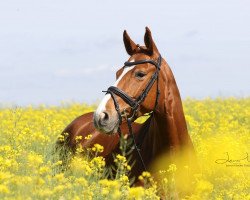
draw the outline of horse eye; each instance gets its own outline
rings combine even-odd
[[[146,73],[139,71],[140,72],[136,72],[135,75],[137,78],[143,78],[146,74]]]

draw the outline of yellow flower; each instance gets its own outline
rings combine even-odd
[[[129,165],[126,166],[126,167],[129,172],[131,170],[131,166]]]
[[[29,166],[34,167],[36,167],[42,164],[43,163],[43,159],[42,155],[34,154],[36,153],[31,152],[28,156],[27,160],[28,159]]]
[[[82,154],[80,153],[84,152],[84,150],[81,144],[79,144],[78,146],[77,144],[76,153],[77,154]]]
[[[84,139],[86,140],[90,140],[92,138],[92,134],[87,135]]]
[[[169,167],[167,171],[168,172],[174,173],[177,169],[176,165],[175,164],[171,164],[170,166],[169,164]]]
[[[119,180],[123,183],[129,184],[127,183],[129,183],[129,179],[128,176],[124,175],[120,176]]]
[[[7,186],[2,184],[0,184],[0,194],[6,194],[10,193],[10,192]]]
[[[45,184],[45,183],[44,179],[43,179],[39,177],[39,179],[38,177],[35,181],[37,185],[41,186]]]
[[[65,191],[65,186],[63,185],[57,185],[55,188],[54,186],[53,193],[61,193],[64,189]]]
[[[129,194],[128,199],[134,199],[138,200],[143,199],[144,193],[144,189],[141,187],[133,187],[135,188],[130,188],[129,190]]]
[[[42,190],[39,190],[38,192],[38,196],[42,197],[43,198],[47,198],[51,197],[52,193],[53,195],[53,190],[49,189],[51,188],[46,188]]]
[[[15,176],[13,175],[9,172],[1,172],[0,170],[0,182],[10,179],[12,176]]]
[[[144,171],[142,174],[142,176],[146,178],[150,178],[151,176],[152,175],[148,172]]]
[[[65,140],[65,136],[63,135],[59,135],[58,138],[59,141],[64,142]]]
[[[92,151],[97,152],[101,152],[99,153],[103,152],[104,148],[104,147],[99,144],[94,144],[94,147],[92,147]]]
[[[62,165],[62,161],[60,160],[55,163],[53,163],[52,167],[53,165],[53,167]]]
[[[213,191],[213,185],[209,182],[204,180],[200,180],[197,184],[195,190],[198,194],[200,193],[203,194],[207,193],[205,194],[207,195]]]
[[[0,147],[0,199],[7,199],[106,199],[159,199],[158,194],[167,194],[161,199],[170,199],[169,194],[178,193],[180,199],[190,200],[195,199],[249,199],[250,172],[247,160],[243,158],[250,154],[249,150],[250,132],[250,97],[246,98],[222,98],[198,100],[190,99],[183,100],[183,106],[189,134],[194,145],[197,158],[196,164],[201,168],[200,173],[192,178],[189,187],[184,187],[188,180],[186,174],[193,174],[191,163],[179,167],[177,159],[176,165],[171,165],[166,170],[164,164],[160,165],[163,169],[155,176],[160,179],[157,184],[153,182],[153,177],[147,172],[142,173],[140,177],[145,187],[130,188],[128,175],[131,168],[123,152],[115,157],[114,176],[114,180],[106,180],[108,171],[105,167],[105,158],[96,156],[105,150],[98,145],[86,150],[80,145],[80,141],[93,139],[92,134],[82,138],[76,137],[76,149],[77,155],[71,159],[67,160],[67,155],[70,159],[72,154],[66,150],[64,159],[57,162],[59,158],[57,153],[52,153],[57,138],[63,142],[70,135],[66,133],[60,134],[72,119],[85,113],[94,111],[97,107],[84,104],[74,103],[64,103],[61,107],[51,106],[40,106],[34,107],[30,106],[19,108],[0,106],[0,136],[1,140]],[[221,159],[226,159],[228,154],[230,160],[244,159],[238,162],[243,166],[229,166],[233,163],[218,164],[214,161]],[[137,120],[142,124],[145,120],[145,116]],[[178,191],[187,188],[184,192]],[[189,196],[184,196],[185,191]]]
[[[42,166],[41,168],[40,166],[39,173],[41,175],[48,173],[50,170],[51,169],[47,166]]]
[[[116,155],[117,160],[115,161],[120,162],[126,162],[126,157],[123,156],[119,154]]]
[[[79,178],[77,178],[75,182],[84,187],[87,187],[88,186],[88,182],[85,178],[81,177]]]
[[[95,157],[90,161],[91,167],[92,165],[92,168],[98,169],[98,170],[103,168],[105,165],[105,161],[103,157],[99,156]]]
[[[79,172],[85,174],[86,176],[90,176],[93,172],[93,170],[91,164],[86,160],[83,159],[85,158],[75,157],[72,160],[71,165],[71,169],[75,171],[75,172]]]
[[[112,189],[117,188],[117,190],[120,186],[119,182],[117,180],[113,180],[104,179],[100,180],[99,179],[99,184],[103,187],[114,188]]]
[[[64,174],[62,173],[58,174],[57,173],[54,177],[54,179],[55,179],[60,182],[63,180],[64,180]]]
[[[82,140],[82,136],[80,135],[75,137],[76,143],[80,142]]]

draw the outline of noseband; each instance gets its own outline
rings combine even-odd
[[[113,100],[115,108],[118,114],[119,119],[119,123],[118,132],[121,137],[121,131],[120,126],[122,122],[122,117],[124,117],[125,116],[129,130],[129,134],[133,137],[134,146],[139,156],[144,169],[146,172],[146,167],[143,161],[142,157],[140,153],[140,149],[137,147],[134,135],[132,129],[132,123],[135,119],[140,105],[144,101],[153,85],[157,80],[157,87],[155,103],[154,108],[150,113],[150,115],[153,114],[157,106],[160,93],[159,88],[159,73],[161,65],[161,61],[162,59],[160,54],[159,56],[156,63],[154,60],[148,59],[141,60],[133,62],[125,62],[124,64],[124,68],[126,67],[130,67],[135,65],[148,63],[153,65],[157,68],[156,69],[154,73],[151,77],[149,81],[144,89],[140,95],[135,99],[130,96],[126,93],[117,87],[113,86],[110,86],[107,91],[102,91],[107,93],[105,94],[110,94]],[[132,113],[133,114],[129,117],[126,116],[126,113],[122,113],[119,106],[118,102],[115,96],[115,95],[118,96],[126,103],[130,106]]]

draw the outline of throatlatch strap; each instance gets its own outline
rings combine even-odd
[[[147,171],[147,169],[142,157],[141,152],[140,154],[140,149],[138,147],[136,143],[135,136],[133,133],[132,128],[132,123],[130,119],[127,119],[127,123],[129,130],[130,137],[131,135],[133,140],[134,146],[134,147],[138,155],[144,170],[145,171]]]

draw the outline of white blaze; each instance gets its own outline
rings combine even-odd
[[[96,115],[100,115],[102,112],[106,110],[106,105],[108,101],[111,97],[111,95],[110,94],[106,94],[100,103],[95,113]],[[136,66],[134,64],[133,66],[127,67],[124,69],[122,73],[113,85],[113,86],[117,87],[122,78],[131,70]],[[129,62],[131,62],[135,61],[133,60],[131,61]]]

